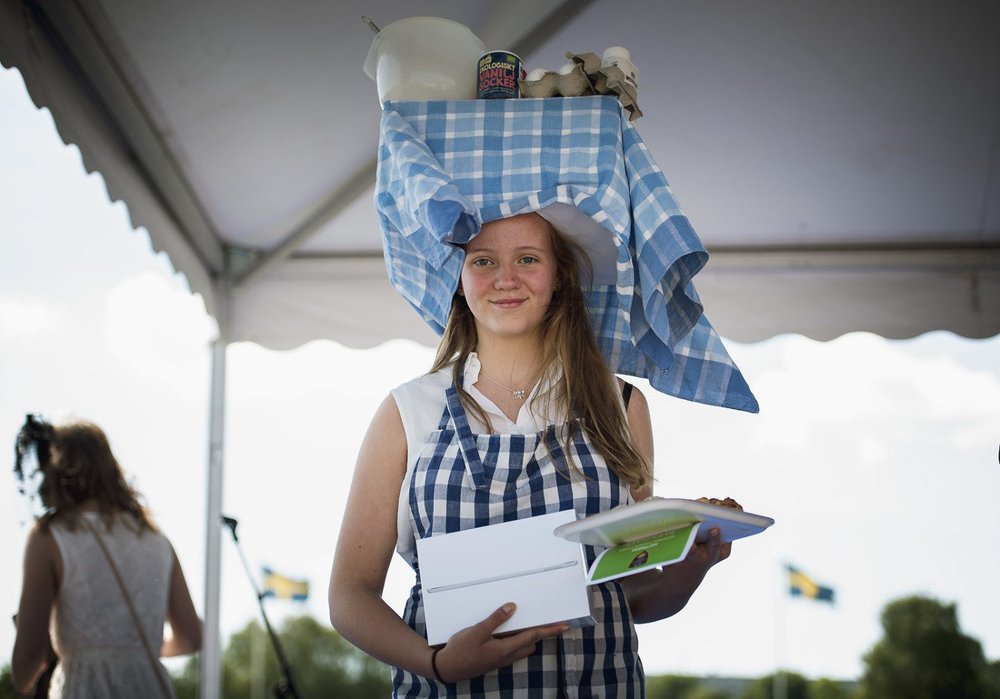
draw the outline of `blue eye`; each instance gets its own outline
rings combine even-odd
[[[489,265],[491,262],[489,258],[478,258],[471,261],[470,264],[472,266],[477,266],[481,267]]]
[[[535,256],[525,255],[520,260],[522,263],[531,264],[538,262],[538,260]]]

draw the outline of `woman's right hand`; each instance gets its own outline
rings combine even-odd
[[[513,615],[516,606],[512,603],[506,603],[484,620],[453,635],[437,654],[435,662],[439,677],[450,683],[472,678],[498,668],[507,666],[534,653],[538,641],[559,635],[569,629],[569,625],[562,623],[532,627],[503,637],[494,637],[495,630]]]

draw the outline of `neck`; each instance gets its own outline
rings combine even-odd
[[[541,354],[536,343],[509,342],[491,342],[477,346],[476,351],[482,372],[494,379],[516,388],[522,388],[537,379],[541,366]]]
[[[75,513],[90,512],[96,512],[100,511],[99,503],[95,498],[90,498],[83,501],[71,508],[71,511]]]

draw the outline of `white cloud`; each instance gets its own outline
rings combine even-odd
[[[64,320],[56,310],[42,301],[30,298],[5,296],[0,298],[0,340],[24,342],[38,342],[55,333],[64,325]]]
[[[754,376],[752,385],[768,418],[754,435],[758,446],[793,443],[799,447],[811,441],[818,431],[828,432],[832,427],[852,425],[858,435],[904,430],[912,433],[933,425],[934,429],[951,428],[951,442],[956,448],[990,438],[1000,424],[1000,377],[994,372],[966,368],[954,357],[944,354],[925,356],[909,351],[905,344],[862,333],[855,333],[825,344],[800,337],[790,338],[781,344],[778,364]],[[865,444],[865,457],[874,460],[880,458],[874,441]]]
[[[206,359],[206,347],[216,334],[214,321],[206,313],[200,297],[191,294],[179,278],[154,271],[145,271],[121,281],[109,292],[106,299],[105,335],[108,347],[113,355],[141,375],[169,384],[180,374],[188,373],[193,366],[202,366]]]

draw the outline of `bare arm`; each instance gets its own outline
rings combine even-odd
[[[386,663],[426,677],[434,677],[431,661],[432,650],[423,637],[411,629],[382,599],[381,595],[397,537],[396,520],[397,501],[407,465],[407,445],[403,424],[394,400],[390,395],[381,404],[362,443],[335,553],[329,589],[330,620],[342,636],[370,655]],[[563,631],[564,625],[537,627],[497,640],[491,633],[514,613],[512,604],[509,610],[499,609],[484,621],[453,636],[436,657],[438,670],[446,680],[455,681],[476,676],[531,654],[538,639]]]
[[[731,544],[720,545],[717,529],[712,529],[708,541],[694,544],[684,561],[623,578],[621,582],[636,623],[648,623],[672,616],[683,609],[711,567],[729,555]],[[627,412],[630,430],[634,443],[649,463],[653,463],[653,439],[648,404],[641,392],[634,389]],[[652,496],[652,487],[633,492],[634,500],[639,501]]]
[[[161,657],[168,657],[193,653],[200,649],[202,641],[202,629],[201,622],[197,615],[181,566],[175,552],[172,551],[171,579],[168,602],[167,619],[171,631],[170,635],[164,638],[160,653]]]
[[[25,552],[22,589],[17,618],[17,631],[12,655],[11,670],[15,693],[27,694],[47,667],[50,646],[49,633],[49,619],[58,588],[58,546],[48,529],[36,525],[29,535]]]

